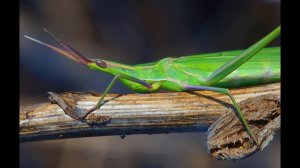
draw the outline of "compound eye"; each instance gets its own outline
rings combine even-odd
[[[95,61],[96,65],[97,65],[102,68],[106,68],[107,67],[107,63],[101,60],[97,60]]]

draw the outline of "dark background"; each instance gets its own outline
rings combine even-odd
[[[84,91],[93,90],[102,93],[112,78],[111,76],[97,71],[92,71],[24,38],[25,34],[54,45],[52,39],[41,28],[46,28],[86,56],[92,58],[100,58],[129,64],[144,63],[171,56],[181,56],[202,53],[246,48],[271,31],[280,24],[280,1],[274,0],[228,1],[180,0],[154,0],[150,1],[130,0],[91,0],[87,1],[79,0],[20,0],[20,104],[25,105],[47,100],[47,91],[61,92],[73,90],[78,91]],[[73,139],[25,143],[20,144],[20,167],[151,167],[280,167],[280,136],[277,136],[265,150],[241,161],[212,161],[207,154],[205,139],[205,133],[195,133],[186,133],[154,135],[130,135],[123,139],[117,136]],[[112,89],[111,93],[132,93],[127,88],[118,82]],[[279,45],[279,38],[270,45]]]

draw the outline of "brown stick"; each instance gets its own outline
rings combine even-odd
[[[252,98],[250,98],[239,103],[239,106],[243,112],[245,118],[248,122],[257,140],[258,145],[255,145],[239,121],[234,113],[230,110],[226,113],[222,115],[219,119],[210,126],[207,132],[207,145],[209,152],[210,156],[215,159],[222,160],[234,160],[246,158],[256,152],[265,148],[273,138],[275,134],[279,132],[280,128],[281,110],[280,96],[276,96],[272,94],[266,94],[268,95],[263,95]]]
[[[126,94],[124,95],[110,94],[105,98],[106,102],[100,109],[95,111],[87,117],[87,122],[83,123],[68,116],[64,112],[57,104],[45,103],[24,107],[20,107],[20,142],[31,141],[94,136],[115,135],[142,134],[150,134],[179,132],[202,131],[206,131],[209,126],[215,121],[229,108],[233,108],[229,98],[225,95],[208,91],[198,91],[196,92],[176,92],[162,93],[140,94]],[[239,102],[248,98],[268,94],[280,95],[280,83],[230,90],[237,102]],[[60,95],[63,99],[78,108],[87,109],[91,108],[98,101],[99,97],[91,94],[83,93],[66,93]],[[111,118],[109,122],[99,125],[92,125],[86,123],[94,123],[103,119],[103,115]]]

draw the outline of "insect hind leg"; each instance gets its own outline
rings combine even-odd
[[[201,90],[205,90],[212,91],[224,94],[228,96],[231,100],[235,109],[236,116],[238,117],[244,128],[247,132],[248,134],[252,139],[257,146],[258,144],[258,142],[256,137],[253,132],[250,128],[248,123],[245,119],[244,115],[243,114],[240,110],[234,98],[231,93],[230,93],[228,89],[215,87],[209,86],[195,86],[187,85],[183,87],[185,88],[185,89],[190,91]]]

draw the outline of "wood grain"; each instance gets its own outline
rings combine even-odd
[[[178,132],[204,131],[228,109],[233,107],[228,96],[210,91],[198,91],[196,92],[174,92],[162,93],[140,94],[126,94],[122,95],[116,94],[110,94],[105,98],[106,102],[100,109],[95,111],[87,117],[87,123],[76,120],[65,114],[63,110],[56,104],[44,103],[22,107],[20,107],[20,114],[19,133],[21,142],[43,140],[82,137],[112,135],[145,134],[169,133]],[[280,95],[280,83],[230,90],[237,102],[239,102],[248,98],[266,94]],[[88,109],[95,105],[99,98],[99,95],[96,96],[92,94],[82,93],[65,93],[60,95],[72,102],[76,108]],[[109,122],[100,125],[94,124],[88,124],[90,119],[94,123],[99,115],[103,115],[111,118]]]
[[[210,126],[207,132],[207,147],[209,151],[211,158],[221,160],[234,160],[243,159],[253,154],[258,151],[262,150],[272,141],[274,136],[280,131],[281,109],[281,103],[280,96],[276,96],[272,94],[268,94],[247,99],[239,103],[239,106],[243,112],[245,118],[248,122],[257,140],[258,145],[255,145],[253,141],[245,130],[236,116],[235,113],[229,110],[228,112],[224,114],[215,122]]]

